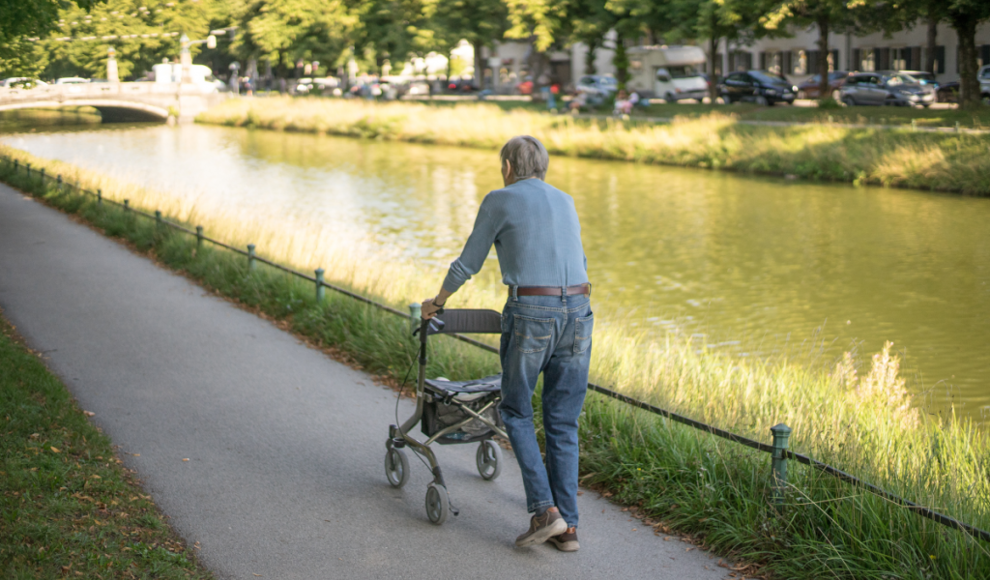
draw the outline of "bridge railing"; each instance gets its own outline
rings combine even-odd
[[[77,98],[123,98],[147,95],[174,95],[178,93],[187,94],[207,94],[216,92],[215,88],[204,89],[203,85],[195,84],[145,82],[127,82],[119,83],[97,82],[59,85],[50,85],[28,89],[0,87],[0,102],[48,101],[53,100],[62,101]]]

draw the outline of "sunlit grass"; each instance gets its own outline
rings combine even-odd
[[[203,123],[496,149],[514,135],[530,134],[542,140],[552,154],[795,176],[813,179],[960,192],[977,195],[990,195],[990,136],[948,133],[928,133],[897,130],[841,127],[824,122],[785,128],[740,124],[737,114],[714,111],[704,115],[675,117],[673,123],[657,124],[612,120],[584,120],[538,113],[525,109],[504,109],[492,104],[466,103],[445,107],[407,102],[381,104],[355,100],[272,98],[260,99],[231,99],[197,117]],[[931,163],[931,152],[937,150],[944,156],[940,163]]]
[[[597,318],[592,373],[595,382],[668,409],[768,443],[770,426],[783,422],[793,429],[791,448],[827,462],[907,498],[984,529],[990,528],[990,440],[969,419],[931,417],[912,404],[889,346],[869,360],[857,361],[848,355],[825,369],[781,356],[746,360],[709,350],[692,340],[635,329],[605,304],[595,304]],[[925,520],[904,509],[809,470],[793,466],[786,518],[768,508],[768,457],[614,403],[591,398],[585,418],[583,468],[587,481],[603,485],[617,496],[682,529],[703,533],[710,545],[766,563],[788,577],[988,577],[990,556],[980,542]],[[25,179],[23,164],[28,162],[90,189],[101,188],[108,199],[129,199],[133,207],[161,211],[188,225],[204,225],[207,235],[238,246],[255,243],[261,255],[306,271],[325,267],[327,279],[401,308],[435,292],[442,270],[366,251],[361,244],[316,228],[280,231],[259,215],[255,220],[196,208],[196,202],[114,181],[109,178],[2,146],[0,153],[21,160],[21,173],[13,175],[9,163],[0,167],[0,178],[45,196],[50,202],[89,219],[112,235],[121,236],[224,293],[291,323],[296,330],[343,350],[371,371],[400,378],[414,359],[415,347],[406,336],[407,322],[333,293],[325,304],[316,304],[311,284],[265,269],[249,272],[244,258],[227,252],[196,249],[192,237],[155,231],[152,220],[140,220],[87,199],[56,194],[53,185]],[[429,372],[458,379],[497,369],[496,357],[452,342],[437,341]],[[456,306],[500,308],[501,295],[469,283],[456,297]]]

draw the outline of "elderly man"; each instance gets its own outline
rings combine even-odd
[[[572,197],[544,182],[549,160],[547,150],[534,137],[518,136],[507,142],[500,152],[504,188],[490,192],[481,204],[474,226],[460,257],[452,263],[438,295],[423,302],[422,316],[430,319],[470,277],[480,271],[494,243],[504,282],[508,287],[508,299],[503,311],[500,355],[503,372],[501,414],[523,476],[528,512],[534,513],[528,530],[517,538],[516,545],[522,547],[550,541],[561,551],[577,551],[578,421],[586,393],[593,325],[587,267],[580,236],[580,224]],[[534,428],[532,399],[540,372],[544,375],[542,398],[545,462],[541,455]]]

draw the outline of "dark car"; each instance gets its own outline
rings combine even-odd
[[[943,103],[958,103],[959,98],[960,84],[958,81],[952,81],[950,82],[939,85],[936,92],[936,101]]]
[[[804,99],[815,99],[819,98],[820,88],[820,75],[817,74],[797,85],[797,98]],[[831,95],[835,98],[839,97],[838,90],[843,84],[850,73],[846,71],[833,71],[828,74],[828,79]]]
[[[744,101],[753,102],[760,105],[771,106],[782,101],[791,105],[796,97],[796,89],[784,76],[764,71],[753,70],[730,73],[719,85],[719,94],[725,103],[729,104]]]
[[[892,71],[879,71],[881,72],[858,73],[849,76],[840,90],[842,102],[848,106],[869,105],[919,106],[928,107],[935,101],[935,88],[923,85],[916,79],[909,75]]]

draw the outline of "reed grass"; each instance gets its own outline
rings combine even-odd
[[[678,116],[669,124],[574,119],[566,115],[554,116],[519,108],[507,110],[492,104],[465,103],[449,108],[409,102],[379,104],[362,101],[271,97],[264,99],[231,99],[200,115],[196,121],[203,123],[495,149],[516,134],[530,134],[541,140],[552,154],[778,175],[793,175],[800,178],[957,192],[974,195],[990,195],[990,136],[961,133],[931,133],[871,128],[854,128],[818,123],[781,127],[740,124],[738,115],[715,112],[693,117]]]
[[[661,530],[668,526],[695,534],[707,547],[763,565],[763,570],[788,578],[990,578],[990,553],[986,544],[810,469],[793,464],[786,504],[779,513],[769,505],[769,457],[611,401],[590,397],[582,423],[582,469],[584,481],[637,508]],[[792,447],[902,496],[983,529],[990,529],[990,439],[967,419],[926,415],[913,405],[889,346],[864,362],[847,355],[825,371],[781,356],[760,360],[742,360],[702,348],[687,339],[653,337],[609,317],[608,311],[599,308],[592,366],[593,380],[632,396],[752,438],[767,441],[769,427],[783,421],[793,429]],[[9,163],[0,164],[0,179],[31,192],[154,255],[163,262],[246,304],[287,322],[297,331],[341,350],[370,372],[400,378],[414,361],[415,345],[407,335],[409,322],[331,292],[325,302],[317,304],[311,284],[269,269],[248,270],[245,258],[226,251],[196,248],[195,240],[88,198],[54,191],[54,185],[25,177],[22,164],[29,162],[115,199],[129,198],[133,207],[161,210],[182,222],[205,226],[207,234],[235,245],[258,244],[259,254],[304,270],[325,266],[328,280],[399,307],[433,293],[442,272],[390,257],[376,257],[315,230],[282,234],[266,228],[264,220],[230,222],[223,214],[206,215],[163,192],[145,190],[5,147],[0,154],[21,160],[22,171],[15,175]],[[449,339],[435,341],[428,373],[458,379],[498,370],[498,358]],[[456,298],[459,306],[498,307],[498,297],[469,284]]]

